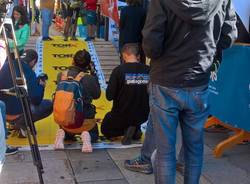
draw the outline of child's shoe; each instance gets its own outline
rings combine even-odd
[[[89,132],[85,131],[84,132],[83,131],[81,135],[82,143],[82,152],[89,153],[91,153],[93,150],[91,143],[91,138]]]
[[[54,149],[56,150],[60,149],[64,149],[64,141],[65,133],[63,129],[59,129],[57,132],[55,141],[54,145]]]

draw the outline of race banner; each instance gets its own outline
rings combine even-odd
[[[110,18],[118,25],[119,25],[119,17],[118,8],[118,4],[117,0],[101,0],[101,4],[100,5],[101,9],[101,13],[102,15]]]

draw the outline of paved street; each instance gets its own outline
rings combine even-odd
[[[96,150],[91,154],[84,154],[77,150],[55,151],[42,151],[42,158],[45,170],[44,178],[46,184],[71,184],[75,183],[84,184],[154,184],[153,175],[146,175],[128,171],[123,168],[123,160],[135,157],[139,152],[139,148],[133,148],[129,149],[120,149]],[[206,136],[205,154],[204,163],[203,174],[200,184],[250,184],[250,145],[239,145],[226,152],[223,157],[219,159],[215,159],[212,154],[212,148],[221,140],[222,140],[228,136],[227,134],[221,134],[207,133]],[[7,157],[6,163],[0,176],[0,184],[29,184],[38,183],[38,177],[29,152],[25,151],[26,152],[21,152],[16,155]],[[177,183],[183,183],[183,177],[177,172]]]

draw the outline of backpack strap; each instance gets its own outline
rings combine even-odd
[[[66,70],[62,72],[61,75],[61,80],[63,81],[64,80],[68,80],[68,70]]]
[[[80,72],[74,79],[74,80],[79,82],[85,75],[84,72]]]

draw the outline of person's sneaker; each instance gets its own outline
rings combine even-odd
[[[6,155],[5,153],[6,156],[11,155],[13,155],[17,153],[18,152],[18,148],[9,146],[6,147],[6,153],[5,151]]]
[[[132,138],[136,130],[136,127],[134,126],[129,126],[131,127],[127,127],[129,128],[127,129],[121,142],[123,145],[130,145],[132,142]]]
[[[90,153],[94,151],[93,150],[91,142],[91,138],[89,132],[85,131],[83,131],[81,135],[82,143],[82,152],[86,153]]]
[[[142,160],[140,156],[136,158],[131,160],[125,160],[124,163],[124,167],[129,170],[132,171],[138,172],[146,174],[152,174],[153,172],[153,168],[151,164],[152,163],[148,163]]]
[[[60,149],[64,149],[64,141],[65,133],[63,129],[58,129],[56,136],[55,142],[54,145],[54,149],[56,150]]]

